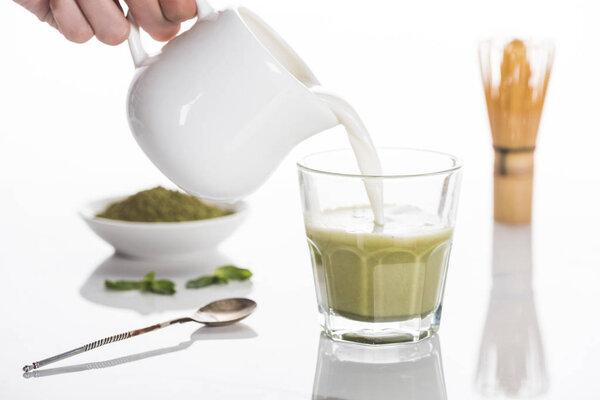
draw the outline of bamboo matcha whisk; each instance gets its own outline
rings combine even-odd
[[[548,42],[539,43],[515,39],[510,42],[491,40],[480,43],[479,56],[483,83],[495,153],[494,174],[494,217],[496,221],[513,224],[529,223],[531,219],[532,189],[533,183],[534,153],[539,125],[553,60],[554,46]]]

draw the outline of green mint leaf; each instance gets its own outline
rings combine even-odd
[[[252,274],[249,270],[236,267],[232,265],[226,265],[216,269],[213,275],[205,275],[193,280],[188,281],[186,284],[186,288],[191,289],[203,288],[215,284],[226,284],[231,280],[238,280],[240,281],[249,279],[252,275]]]
[[[153,271],[151,272],[150,272],[145,275],[144,274],[143,280],[146,282],[151,282],[155,280],[155,272]]]
[[[152,282],[150,287],[148,291],[158,294],[167,295],[171,295],[176,293],[175,286],[175,282],[168,280],[165,279],[161,280],[157,280]]]
[[[112,290],[126,291],[129,290],[139,290],[143,289],[143,282],[135,281],[127,281],[121,280],[115,281],[105,280],[105,287]]]
[[[194,289],[206,287],[216,283],[216,277],[212,275],[206,275],[193,280],[189,280],[186,284],[186,288],[190,289]]]
[[[105,286],[107,289],[124,291],[127,290],[138,290],[142,292],[147,292],[165,295],[173,295],[176,291],[174,282],[166,279],[160,280],[155,280],[155,272],[151,272],[146,274],[141,281],[126,281],[122,280],[116,281],[105,280]]]
[[[241,281],[249,279],[252,275],[251,271],[247,269],[239,268],[235,266],[231,265],[226,265],[220,267],[215,270],[215,276],[229,280],[236,280]]]

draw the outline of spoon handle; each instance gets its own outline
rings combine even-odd
[[[153,325],[143,328],[126,332],[108,337],[86,344],[82,346],[54,356],[38,361],[32,363],[32,364],[23,366],[23,371],[27,372],[64,359],[83,353],[107,344],[119,341],[150,332],[178,323],[183,323],[191,321],[191,318],[185,317]]]

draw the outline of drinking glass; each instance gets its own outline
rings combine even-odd
[[[335,150],[310,155],[298,162],[299,179],[304,220],[312,264],[318,307],[324,332],[333,339],[371,344],[382,344],[419,341],[435,333],[439,329],[443,295],[455,221],[461,175],[461,162],[455,156],[431,151],[399,148],[378,149],[383,173],[379,175],[364,175],[359,172],[355,156],[351,150]],[[382,194],[385,216],[383,225],[376,224],[366,188]]]

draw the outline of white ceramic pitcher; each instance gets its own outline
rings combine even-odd
[[[203,0],[197,0],[199,18],[195,25],[166,44],[158,55],[148,56],[142,46],[138,29],[133,19],[129,45],[137,71],[129,89],[127,110],[130,127],[139,145],[154,164],[172,181],[186,191],[199,197],[225,201],[237,200],[251,193],[261,185],[284,157],[296,144],[316,133],[334,126],[339,122],[326,105],[308,89],[319,84],[316,78],[295,52],[269,27],[254,14],[245,8],[228,9],[216,12]]]

